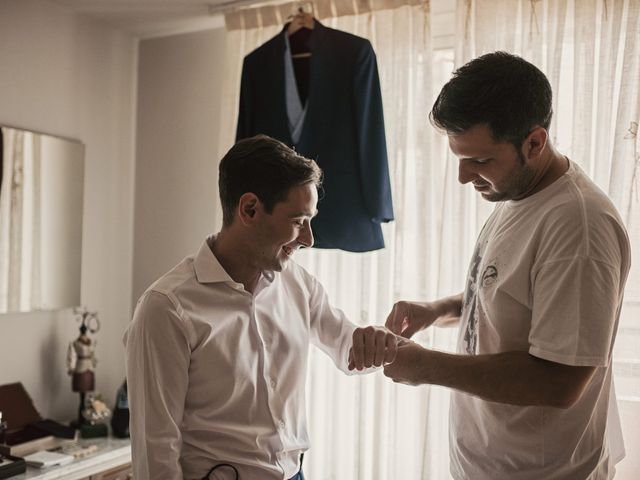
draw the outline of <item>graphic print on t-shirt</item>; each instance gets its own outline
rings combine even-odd
[[[480,243],[478,243],[475,249],[467,280],[464,296],[463,313],[463,318],[467,319],[465,328],[464,339],[465,351],[471,355],[475,355],[477,351],[477,329],[478,315],[477,306],[478,272],[482,258],[480,255]]]
[[[488,265],[484,270],[482,276],[481,288],[486,288],[492,285],[496,282],[498,274],[497,269],[495,265]]]
[[[476,246],[470,267],[464,296],[463,313],[463,318],[467,319],[464,334],[464,346],[466,353],[473,355],[477,354],[477,347],[478,325],[481,309],[478,303],[478,295],[480,289],[489,287],[495,283],[498,276],[497,266],[493,264],[485,266],[480,276],[480,268],[482,261],[482,257],[480,251],[480,241]]]

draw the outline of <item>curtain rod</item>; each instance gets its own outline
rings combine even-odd
[[[208,11],[210,15],[224,14],[239,9],[250,7],[257,7],[271,5],[281,3],[286,3],[286,0],[270,0],[265,1],[247,0],[230,0],[219,3],[208,5]],[[301,3],[310,3],[308,2],[298,2]]]
[[[258,8],[268,6],[274,6],[294,3],[302,5],[312,4],[315,10],[318,5],[327,1],[327,0],[263,0],[229,0],[216,4],[208,4],[208,11],[210,15],[225,14],[239,10],[249,8]],[[429,4],[431,0],[367,0],[369,1],[364,3],[369,3],[373,10],[378,10],[373,5],[377,3],[395,4],[394,6],[406,5]]]
[[[225,25],[227,30],[235,30],[277,25],[283,23],[293,12],[297,10],[296,6],[305,6],[311,3],[314,17],[321,20],[328,18],[368,13],[379,10],[388,10],[406,6],[422,5],[428,11],[430,0],[317,0],[295,1],[278,0],[272,1],[239,0],[226,3],[226,9],[223,13],[225,18]]]

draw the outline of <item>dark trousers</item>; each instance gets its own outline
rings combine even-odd
[[[291,480],[305,480],[304,474],[303,473],[301,469],[295,476],[290,479]]]
[[[302,469],[303,461],[304,457],[304,453],[303,452],[300,456],[300,471],[293,477],[289,480],[305,480],[305,478]]]

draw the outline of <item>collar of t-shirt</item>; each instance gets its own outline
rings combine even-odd
[[[509,200],[504,203],[504,207],[510,209],[516,209],[529,206],[529,205],[537,202],[541,199],[554,194],[558,190],[563,188],[568,180],[575,175],[576,169],[581,168],[569,159],[569,167],[565,173],[551,184],[539,191],[521,200]]]

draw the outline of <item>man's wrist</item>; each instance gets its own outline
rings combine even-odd
[[[441,319],[455,317],[459,316],[460,314],[462,304],[461,303],[461,296],[454,296],[450,297],[446,297],[429,303],[436,316],[436,320]]]
[[[434,360],[433,351],[427,348],[423,347],[420,353],[419,359],[417,363],[417,376],[416,383],[424,385],[428,384],[432,384],[433,380],[433,366]]]

